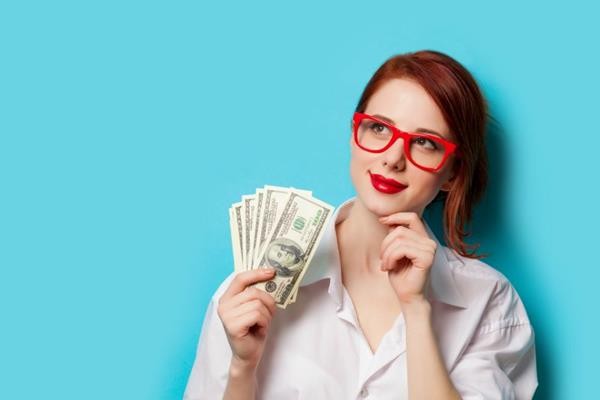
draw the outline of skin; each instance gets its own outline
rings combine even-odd
[[[250,286],[254,283],[269,280],[274,276],[275,270],[271,268],[260,269],[241,272],[236,275],[219,301],[217,311],[225,329],[232,352],[228,383],[224,395],[224,399],[254,399],[256,391],[256,369],[262,356],[270,324],[276,308],[274,299],[265,292]]]
[[[362,301],[364,315],[381,313],[381,309],[392,308],[398,304],[405,318],[407,335],[408,398],[415,399],[461,399],[452,384],[441,358],[431,322],[431,307],[424,293],[437,246],[436,242],[428,237],[422,218],[424,209],[436,196],[440,190],[449,190],[454,173],[455,158],[451,156],[441,170],[435,173],[422,170],[411,163],[404,154],[402,139],[397,140],[389,149],[382,153],[370,153],[359,148],[350,137],[351,154],[350,170],[357,197],[348,217],[336,227],[339,239],[344,285],[355,289],[357,299],[364,299],[365,286],[376,287],[383,291],[391,289],[392,296],[380,302]],[[396,127],[409,132],[416,132],[418,128],[426,128],[438,132],[446,139],[456,142],[435,102],[419,84],[409,79],[396,79],[386,82],[371,98],[364,113],[382,115],[393,120]],[[407,189],[395,194],[387,194],[377,191],[372,185],[369,172],[393,179],[407,185]]]
[[[369,153],[357,147],[350,134],[351,155],[350,174],[357,193],[357,198],[347,218],[336,226],[345,286],[373,293],[373,288],[387,288],[394,298],[381,297],[400,306],[406,321],[407,343],[408,388],[410,399],[460,399],[443,364],[431,323],[431,307],[424,295],[424,291],[436,249],[436,243],[428,237],[422,219],[423,210],[435,197],[440,190],[448,190],[453,176],[454,160],[452,156],[440,171],[433,173],[419,169],[407,160],[403,152],[401,138],[383,153]],[[232,282],[220,302],[219,313],[225,327],[233,353],[228,382],[224,399],[254,399],[256,391],[256,369],[263,351],[266,337],[275,307],[271,297],[253,288],[245,289],[252,282],[270,279],[259,270],[241,272]],[[448,140],[455,141],[437,105],[421,86],[409,79],[394,79],[383,85],[369,100],[365,113],[383,115],[393,120],[396,126],[405,131],[413,132],[420,128],[435,130]],[[391,195],[378,192],[372,187],[369,172],[379,174],[408,185],[402,192]],[[378,299],[365,308],[374,314],[382,309],[393,308],[392,303]]]
[[[377,273],[381,267],[390,267],[392,262],[389,257],[398,259],[398,247],[402,242],[392,239],[409,236],[418,242],[403,245],[432,250],[435,243],[427,237],[424,225],[419,222],[425,208],[435,197],[439,191],[449,189],[453,173],[454,157],[450,157],[441,170],[436,173],[422,170],[411,163],[404,154],[402,139],[398,139],[389,149],[382,153],[370,153],[359,148],[350,134],[351,153],[350,172],[352,181],[357,193],[357,199],[347,219],[337,228],[351,233],[351,240],[361,244],[352,256],[359,256],[361,268],[372,274]],[[419,128],[427,128],[437,132],[450,141],[455,141],[439,109],[433,100],[420,85],[410,79],[393,79],[384,84],[371,98],[364,113],[372,115],[382,115],[392,119],[397,127],[405,131],[414,132]],[[412,287],[400,286],[402,280],[394,279],[395,287],[410,296],[422,293],[424,281],[422,271],[431,265],[431,261],[421,257],[414,259],[412,276],[418,272],[420,279]],[[373,188],[369,172],[393,179],[408,186],[402,192],[391,195],[379,192]],[[407,224],[410,219],[414,223],[410,228],[398,227],[392,231],[398,224]],[[378,218],[395,215],[390,223],[384,223]]]

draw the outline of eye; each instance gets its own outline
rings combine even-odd
[[[376,122],[370,122],[369,125],[369,130],[373,132],[373,133],[377,135],[381,135],[385,136],[390,134],[390,131],[388,127],[380,123]]]
[[[438,143],[424,136],[420,136],[414,140],[414,143],[419,144],[417,145],[421,146],[426,149],[434,150],[438,150],[440,147]]]

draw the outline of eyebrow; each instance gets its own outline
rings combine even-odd
[[[415,130],[417,132],[429,133],[440,137],[444,139],[448,139],[436,131],[429,129],[420,127]],[[372,114],[373,116],[389,123],[395,126],[395,122],[391,119],[382,115],[378,114]]]

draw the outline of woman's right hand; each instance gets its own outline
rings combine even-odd
[[[248,287],[254,283],[271,279],[274,275],[274,269],[261,268],[254,270],[240,272],[234,277],[229,286],[220,299],[217,311],[225,329],[232,352],[232,362],[247,369],[255,369],[261,358],[271,320],[276,308],[274,298],[265,292],[254,287]]]

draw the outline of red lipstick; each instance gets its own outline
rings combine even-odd
[[[404,190],[407,186],[399,182],[392,179],[388,179],[382,176],[377,174],[373,174],[369,172],[371,178],[371,182],[373,186],[377,191],[388,194],[394,194]]]

